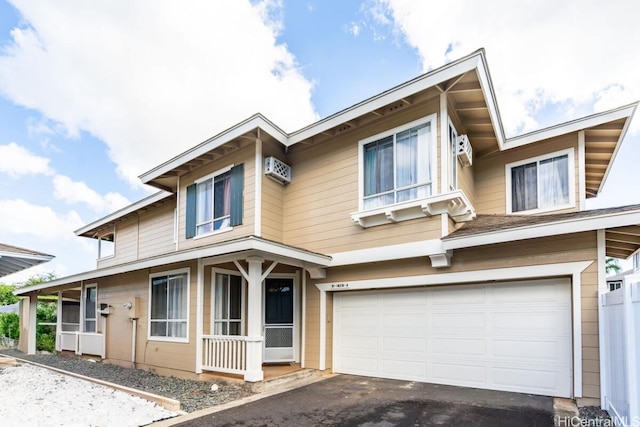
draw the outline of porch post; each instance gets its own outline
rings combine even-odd
[[[196,361],[195,374],[202,374],[203,344],[203,328],[204,316],[203,312],[204,308],[203,306],[204,302],[203,300],[204,290],[204,265],[202,259],[198,259],[197,267],[196,302]]]
[[[262,265],[265,259],[258,257],[247,257],[248,267],[247,317],[246,370],[244,376],[245,381],[256,382],[261,381],[264,377],[262,369],[263,351],[262,345],[263,341],[262,332]]]
[[[29,311],[28,330],[27,353],[28,355],[32,355],[36,354],[36,340],[37,318],[37,305],[38,301],[37,294],[34,293],[29,296]]]
[[[62,321],[63,291],[58,291],[58,297],[56,305],[57,310],[56,323],[56,334],[55,347],[56,351],[61,351],[61,343]]]

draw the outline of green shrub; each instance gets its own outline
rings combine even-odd
[[[17,339],[19,336],[19,318],[18,314],[14,313],[0,313],[0,337],[7,337],[13,339]]]

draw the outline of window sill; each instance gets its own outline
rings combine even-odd
[[[475,211],[464,193],[460,190],[456,190],[448,193],[431,196],[426,198],[398,204],[390,205],[368,210],[352,213],[351,218],[355,223],[363,228],[427,217],[446,213],[456,222],[461,222],[468,221],[475,217]]]
[[[574,209],[576,209],[575,203],[568,203],[566,204],[548,207],[546,208],[532,209],[514,212],[509,209],[508,215],[533,215],[550,212],[563,211]]]
[[[233,230],[233,227],[228,227],[221,229],[217,230],[207,233],[201,235],[197,235],[193,237],[193,240],[209,237],[219,234],[225,233]]]
[[[188,337],[185,338],[171,337],[149,336],[148,339],[150,341],[162,342],[179,343],[189,343],[189,341]]]

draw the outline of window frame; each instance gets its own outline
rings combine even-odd
[[[378,209],[388,206],[410,203],[430,197],[438,193],[437,170],[437,114],[434,113],[385,131],[363,139],[358,142],[358,169],[359,173],[358,180],[358,208],[360,212]],[[395,193],[399,190],[396,185],[396,175],[395,171],[397,155],[396,150],[396,140],[395,136],[400,133],[425,124],[429,124],[429,128],[428,147],[426,151],[429,155],[428,163],[430,167],[430,181],[423,184],[430,185],[431,189],[430,194],[425,197],[421,197],[407,201],[397,202],[394,195],[394,203],[365,209],[365,187],[364,183],[365,171],[365,146],[369,144],[389,137],[393,137],[394,187],[392,191]]]
[[[210,329],[211,335],[219,335],[215,333],[215,326],[217,322],[226,322],[227,326],[227,333],[229,330],[228,325],[233,321],[240,324],[240,335],[231,335],[227,334],[221,336],[243,336],[246,332],[246,311],[247,285],[246,281],[240,272],[236,271],[214,268],[212,270],[210,304],[211,309],[210,322]],[[240,296],[240,319],[231,319],[230,316],[223,318],[218,317],[215,309],[216,307],[216,294],[217,278],[218,274],[230,276],[235,276],[240,278],[240,285],[241,289]],[[231,301],[227,300],[227,306]],[[227,308],[228,312],[230,311],[228,306]]]
[[[173,342],[180,343],[189,343],[190,317],[190,287],[191,289],[190,267],[177,269],[153,273],[149,275],[149,290],[147,332],[147,338],[151,341]],[[152,293],[153,279],[158,277],[184,275],[186,275],[185,286],[186,284],[186,318],[182,319],[163,319],[167,321],[171,320],[176,321],[186,321],[186,333],[185,337],[178,337],[160,336],[152,335],[152,330],[151,326],[154,320],[164,320],[162,319],[152,319],[152,314],[153,295]]]
[[[233,226],[231,225],[231,214],[228,215],[228,219],[229,225],[212,231],[202,233],[198,233],[198,226],[205,223],[197,223],[198,199],[197,189],[198,185],[209,180],[213,181],[212,182],[211,190],[213,194],[211,198],[212,204],[212,211],[215,206],[215,201],[213,197],[215,194],[214,185],[217,177],[230,172],[235,165],[231,164],[210,174],[193,181],[196,186],[196,219],[195,228],[196,234],[192,237],[195,239],[206,237],[217,234],[227,232],[233,230]],[[211,221],[212,226],[215,224],[216,220],[212,213],[212,217]],[[231,200],[229,200],[229,204],[231,204]]]
[[[82,289],[81,306],[80,312],[81,316],[80,325],[80,330],[84,333],[99,333],[99,325],[98,318],[99,320],[98,305],[98,287],[97,283],[93,283],[89,284],[85,284]],[[94,311],[95,317],[89,318],[87,316],[87,293],[89,289],[95,289],[95,294]],[[95,326],[93,331],[88,331],[86,321],[91,321],[95,322]]]
[[[98,260],[103,260],[107,259],[114,258],[116,254],[116,238],[115,227],[113,231],[105,232],[98,235]],[[106,255],[102,255],[103,249],[103,242],[109,242],[113,245],[111,246],[112,250]],[[111,240],[105,238],[111,235]]]
[[[449,157],[450,155],[449,164],[449,173],[448,171],[449,189],[451,191],[455,191],[458,187],[458,174],[459,170],[458,167],[457,144],[458,132],[451,119],[448,119],[448,129]],[[454,136],[452,139],[452,130]]]
[[[507,214],[524,215],[534,214],[547,212],[574,208],[576,207],[575,166],[575,151],[573,147],[565,149],[509,163],[505,164],[505,180],[506,210]],[[513,203],[512,198],[512,169],[516,167],[532,163],[538,164],[542,161],[567,155],[568,183],[568,190],[569,199],[567,203],[543,208],[537,208],[518,211],[513,211],[512,207]]]

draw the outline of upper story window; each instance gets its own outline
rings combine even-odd
[[[229,229],[234,226],[242,223],[243,189],[243,164],[222,169],[212,174],[197,180],[194,184],[187,187],[186,216],[186,238],[207,235],[212,233]]]
[[[189,278],[188,269],[155,274],[150,277],[150,298],[149,337],[175,341],[186,341],[188,337]]]
[[[115,255],[115,233],[111,232],[106,234],[100,235],[98,239],[98,258],[101,259],[112,257]]]
[[[532,213],[569,208],[575,206],[574,181],[574,159],[573,148],[548,155],[513,163],[506,165],[507,185],[507,211],[511,213],[521,212]]]
[[[361,149],[362,181],[362,208],[366,210],[382,206],[424,198],[432,194],[432,161],[435,157],[432,152],[434,145],[432,139],[435,132],[435,115],[400,127],[385,135],[377,135],[360,142]]]

